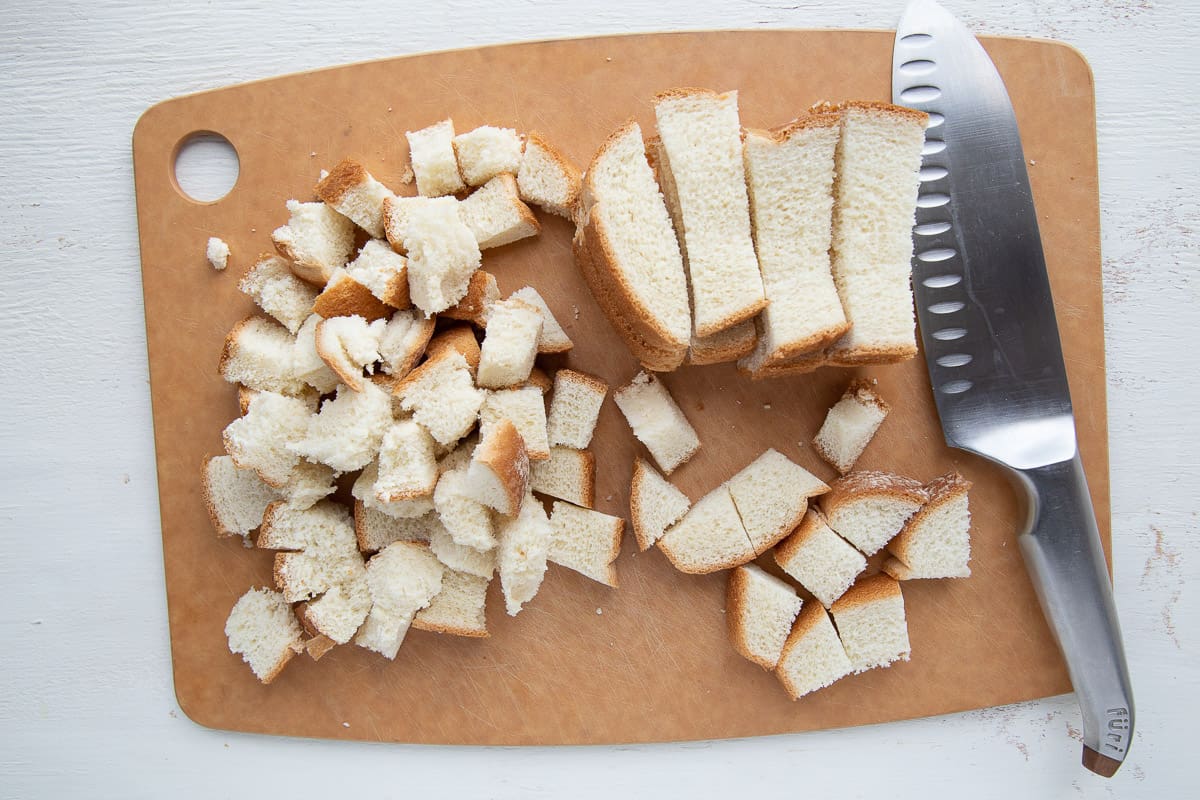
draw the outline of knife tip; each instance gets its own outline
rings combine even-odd
[[[1106,778],[1112,778],[1123,762],[1101,754],[1084,745],[1082,756],[1082,765],[1091,772]]]

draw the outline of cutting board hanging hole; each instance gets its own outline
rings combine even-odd
[[[184,137],[177,147],[173,164],[173,181],[178,191],[188,199],[201,203],[211,203],[222,199],[232,190],[238,179],[240,167],[238,154],[231,142],[220,134],[208,131],[199,131]]]

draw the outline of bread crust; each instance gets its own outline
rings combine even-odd
[[[365,286],[344,272],[338,274],[336,282],[332,279],[314,302],[312,311],[325,319],[340,316],[361,316],[369,322],[390,317],[394,308],[380,300]],[[405,280],[405,294],[407,294],[407,284]]]
[[[489,638],[490,634],[485,628],[481,629],[469,628],[451,625],[442,625],[425,622],[417,615],[411,624],[411,628],[435,633],[474,638]]]
[[[393,383],[392,395],[400,395],[410,386],[422,380],[426,373],[433,370],[445,359],[452,358],[456,355],[462,357],[458,351],[451,347],[445,347],[432,354],[420,365],[414,368],[401,378]],[[469,366],[463,356],[464,363],[469,370]]]
[[[351,159],[343,159],[321,180],[315,185],[314,192],[317,197],[330,206],[337,206],[350,190],[366,182],[368,175],[367,170],[359,163]]]
[[[810,506],[807,510],[799,525],[775,547],[773,555],[774,560],[780,567],[785,569],[809,541],[823,526],[828,527],[823,516],[817,508]]]
[[[891,408],[876,391],[872,382],[863,378],[854,378],[837,402],[849,399],[866,406],[873,406],[886,416],[890,412]],[[820,438],[819,433],[812,440],[813,448],[821,458],[840,472],[847,472],[853,466],[853,462],[844,468],[834,454],[825,447],[825,442]]]
[[[693,365],[708,365],[735,361],[753,352],[757,344],[759,336],[756,324],[738,324],[712,337],[692,338],[684,364]]]
[[[903,598],[900,583],[887,574],[879,573],[861,579],[857,582],[831,606],[830,610],[835,616],[844,611],[878,602],[889,600],[898,597]]]
[[[650,546],[650,533],[645,526],[641,495],[643,490],[642,485],[645,479],[646,471],[650,466],[639,456],[635,458],[631,480],[630,495],[631,516],[633,532],[640,551],[647,551]]]
[[[490,242],[486,247],[489,249],[505,245],[521,239],[538,235],[542,227],[531,209],[521,200],[517,184],[516,176],[510,173],[501,173],[490,180],[500,180],[505,186],[505,195],[512,210],[516,212],[521,221],[521,228],[511,231],[499,241]]]
[[[466,294],[459,302],[440,313],[441,317],[469,322],[480,328],[485,328],[488,309],[492,300],[497,299],[499,295],[495,277],[481,268],[471,275]]]
[[[541,392],[544,395],[551,391],[553,385],[553,381],[549,375],[539,367],[535,366],[531,370],[530,374],[524,385],[538,388]]]
[[[730,640],[735,650],[746,659],[769,671],[773,670],[776,665],[751,652],[746,639],[746,631],[743,623],[745,614],[750,578],[748,574],[739,567],[730,571],[727,584],[725,613]]]
[[[818,351],[813,353],[797,357],[785,364],[758,367],[758,369],[752,369],[739,362],[738,366],[739,372],[753,380],[759,380],[792,376],[811,373],[817,369],[829,365],[824,351]]]
[[[336,642],[329,637],[323,634],[319,634],[307,640],[304,644],[304,648],[313,661],[318,661],[327,653],[336,646]]]
[[[202,480],[201,485],[202,496],[212,525],[218,536],[223,537],[240,536],[237,532],[228,530],[221,522],[220,518],[208,479],[208,466],[214,457],[206,454],[202,460],[201,467]]]
[[[317,354],[321,359],[339,378],[344,384],[356,392],[362,390],[364,377],[361,368],[356,372],[348,371],[339,354],[329,352],[323,345],[322,329],[329,319],[322,319],[317,323],[315,335],[315,343]]]
[[[826,517],[846,503],[858,501],[866,497],[883,497],[916,503],[919,507],[928,501],[928,493],[921,483],[911,478],[879,471],[863,470],[848,473],[830,484],[830,491],[821,497],[819,502],[822,512]]]
[[[507,516],[516,515],[528,490],[530,477],[529,461],[523,438],[510,420],[502,417],[482,443],[474,459],[488,468],[496,477],[505,493],[508,511],[499,510]]]
[[[907,565],[909,547],[916,538],[920,527],[927,518],[946,504],[968,493],[973,484],[956,471],[956,469],[929,482],[925,487],[929,500],[909,518],[902,529],[887,546],[888,551],[900,562],[900,567],[889,568],[885,562],[884,569],[900,581],[911,577],[912,571]]]
[[[454,325],[438,333],[429,340],[425,348],[425,354],[431,359],[436,358],[443,350],[447,349],[460,353],[466,361],[473,377],[476,373],[479,365],[480,355],[480,347],[473,331],[469,325]]]
[[[562,205],[542,203],[526,198],[521,198],[539,205],[544,210],[570,219],[578,206],[582,185],[582,175],[580,170],[555,147],[548,142],[541,134],[534,130],[526,134],[525,147],[531,142],[541,149],[558,168],[561,174],[567,179],[568,187],[566,202]]]
[[[778,669],[778,665],[782,665],[793,650],[821,620],[826,611],[820,603],[811,600],[804,602],[783,647],[776,669],[776,675],[786,691],[793,700],[797,700],[804,694],[791,682],[790,677],[784,670]]]

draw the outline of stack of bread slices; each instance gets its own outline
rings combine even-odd
[[[658,135],[647,140],[637,122],[628,122],[604,141],[587,170],[577,211],[574,247],[577,263],[599,305],[636,358],[650,371],[671,371],[683,364],[734,362],[753,379],[808,372],[820,366],[892,363],[916,354],[910,263],[920,161],[927,116],[922,112],[872,101],[823,104],[773,130],[744,130],[739,121],[737,92],[718,93],[702,89],[673,89],[653,98]]]

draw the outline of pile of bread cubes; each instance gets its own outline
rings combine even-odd
[[[394,660],[410,628],[468,637],[486,637],[485,598],[496,574],[510,616],[532,601],[551,562],[613,587],[625,520],[595,511],[595,460],[588,447],[609,387],[596,376],[565,367],[550,376],[537,365],[538,354],[567,352],[573,344],[535,286],[502,297],[495,277],[481,268],[483,251],[538,234],[540,227],[531,205],[576,221],[575,256],[597,300],[645,369],[612,397],[653,461],[636,459],[630,492],[631,525],[641,550],[657,546],[680,572],[699,574],[729,569],[727,616],[732,643],[745,657],[776,673],[794,699],[854,672],[910,657],[901,579],[969,576],[968,482],[953,473],[926,485],[901,476],[851,470],[889,411],[869,381],[854,380],[814,439],[815,450],[844,476],[828,485],[772,448],[694,503],[664,477],[691,458],[702,443],[655,370],[740,358],[754,377],[771,377],[824,363],[864,363],[867,351],[884,353],[877,362],[912,356],[892,321],[880,326],[805,314],[802,327],[779,295],[762,267],[759,298],[730,314],[709,306],[735,294],[695,279],[703,248],[684,235],[677,188],[659,188],[670,172],[662,139],[645,146],[635,125],[614,133],[584,176],[542,136],[487,125],[458,135],[449,119],[407,134],[417,196],[398,196],[350,159],[321,175],[314,202],[288,201],[289,222],[273,232],[276,253],[259,257],[238,285],[266,314],[246,318],[229,331],[220,358],[220,374],[237,387],[241,414],[222,433],[226,454],[205,460],[204,497],[217,532],[274,552],[274,587],[251,588],[236,602],[225,625],[229,646],[267,684],[299,653],[318,659],[334,647],[353,643]],[[793,585],[749,563],[766,554],[817,601],[803,602]],[[649,291],[683,306],[637,319]],[[670,229],[675,257],[643,229],[647,219]],[[816,129],[844,126],[849,114],[825,108]],[[862,578],[869,557],[887,546],[883,573]],[[652,273],[677,264],[693,277],[681,284]],[[213,239],[209,259],[223,269],[229,249]],[[351,483],[352,507],[331,498],[340,483]],[[640,208],[649,175],[658,206]],[[867,320],[871,311],[836,299],[835,304]],[[756,146],[753,134],[744,136],[747,170]],[[701,314],[724,324],[705,335]],[[838,139],[820,139],[831,160]],[[721,106],[731,96],[699,93]],[[838,344],[859,329],[855,347]]]

